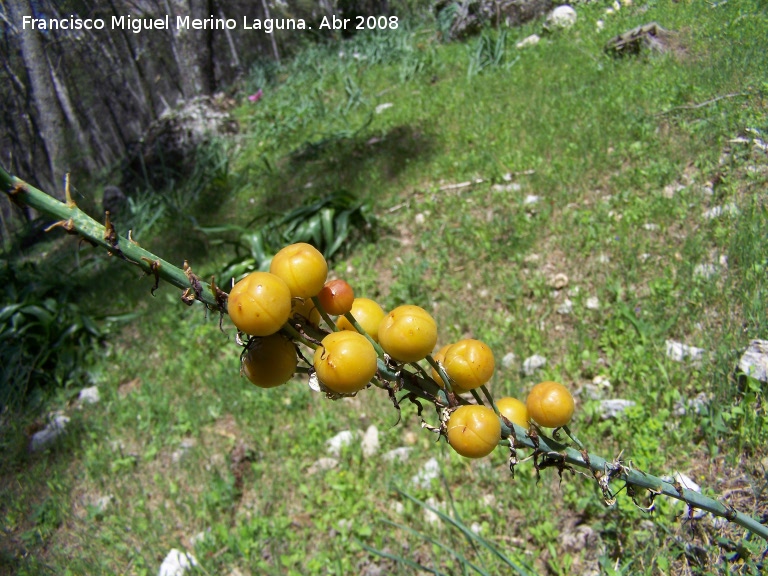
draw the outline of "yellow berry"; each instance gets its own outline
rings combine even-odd
[[[529,419],[527,407],[523,402],[515,398],[509,397],[501,397],[496,403],[499,412],[511,422],[527,429],[529,425]]]
[[[316,248],[306,243],[296,243],[283,248],[273,257],[269,271],[283,279],[291,292],[292,297],[309,298],[317,295],[324,286],[328,273],[327,263],[323,255]]]
[[[446,373],[451,380],[458,387],[466,391],[475,389],[487,383],[494,373],[495,363],[492,351],[486,344],[478,340],[466,339],[458,342],[451,346],[446,350],[443,362]]]
[[[287,338],[280,334],[274,334],[266,337],[256,339],[244,356],[242,362],[242,371],[253,384],[262,388],[271,388],[287,382],[294,373],[297,366],[297,355],[293,343]]]
[[[473,405],[464,405],[459,407],[450,415],[447,425],[447,433],[448,441],[452,448],[461,455],[470,458],[480,458],[488,455],[495,449],[501,438],[501,427],[499,419],[493,410],[485,406]]]
[[[312,325],[316,327],[319,326],[321,320],[321,316],[312,299],[307,298],[305,299],[298,299],[294,300],[292,312],[294,316],[298,315],[308,321]]]
[[[404,305],[396,308],[384,316],[378,328],[378,341],[386,353],[394,359],[401,362],[415,362],[421,360],[431,353],[437,341],[437,326],[430,314],[420,307],[413,305]]]
[[[382,319],[386,314],[379,304],[372,300],[367,298],[355,298],[350,311],[351,314],[358,323],[374,340],[378,342],[378,329]],[[355,331],[354,326],[348,321],[346,317],[342,316],[337,319],[337,327],[341,330],[348,330]]]
[[[362,335],[356,332],[340,331],[327,335],[316,350],[313,359],[313,363],[318,379],[328,388],[338,393],[347,394],[353,393],[365,388],[377,371],[377,354],[371,343]]]
[[[552,428],[562,427],[570,423],[575,407],[573,397],[566,387],[559,383],[548,381],[536,384],[531,390],[526,401],[526,405],[530,418],[542,426]]]
[[[229,295],[228,302],[228,309],[229,315],[236,327],[241,331],[253,336],[268,336],[278,331],[289,318],[291,311],[291,293],[283,280],[272,274],[265,272],[253,272],[235,284]]]
[[[438,352],[433,355],[434,360],[442,364],[444,368],[445,355],[447,351],[453,344],[447,344],[440,348]],[[432,367],[432,376],[434,381],[442,388],[444,388],[444,382],[439,373]],[[452,391],[456,394],[460,394],[468,392],[468,390],[463,389],[454,382],[452,382]]]

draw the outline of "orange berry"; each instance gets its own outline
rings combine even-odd
[[[342,315],[351,311],[355,299],[352,287],[345,281],[337,278],[326,283],[317,296],[323,309],[329,314],[334,315]]]

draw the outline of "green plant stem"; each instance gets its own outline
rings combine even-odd
[[[581,451],[585,449],[583,445],[576,435],[570,430],[569,426],[566,425],[561,428]]]
[[[79,235],[90,242],[108,250],[111,254],[120,256],[129,263],[136,265],[148,275],[154,275],[155,269],[159,278],[181,289],[190,288],[190,280],[182,269],[162,259],[126,238],[117,236],[113,245],[106,237],[106,228],[77,207],[74,202],[62,202],[21,180],[12,176],[0,166],[0,189],[10,198],[17,203],[28,206],[47,216],[55,219],[68,231]],[[218,308],[218,303],[209,284],[202,283],[204,289],[197,295],[197,299],[208,305]],[[158,264],[153,271],[153,262]]]
[[[425,379],[429,379],[430,377],[429,375],[423,367],[416,362],[411,362],[406,365],[411,367],[419,374]]]
[[[332,331],[335,332],[340,331],[336,324],[329,315],[324,309],[317,296],[313,296],[312,301],[315,305],[316,308],[325,322]]]
[[[492,396],[486,386],[487,385],[483,385],[480,387],[491,408],[493,409],[497,416],[500,416],[500,413],[494,401]]]
[[[444,384],[447,391],[452,392],[451,381],[441,364],[437,362],[431,354],[426,356],[426,359],[429,363],[439,375]]]
[[[618,480],[634,487],[686,502],[690,507],[700,509],[733,522],[768,541],[768,526],[762,524],[753,518],[702,494],[633,468],[617,460],[610,462],[599,456],[580,451],[541,434],[536,434],[534,439],[525,429],[513,424],[510,428],[502,418],[502,438],[513,439],[515,448],[529,448],[544,454],[552,462],[589,470],[604,490],[610,490],[611,483]],[[112,244],[105,239],[105,227],[84,213],[73,202],[63,203],[9,174],[0,166],[0,189],[15,202],[26,205],[62,223],[70,224],[71,231],[115,254],[118,248],[126,262],[137,266],[149,274],[153,274],[151,262],[159,262],[158,276],[180,289],[190,288],[190,282],[183,270],[161,259],[124,238],[116,238],[116,244]],[[446,394],[436,383],[412,373],[394,373],[380,360],[379,372],[385,379],[395,382],[402,382],[404,389],[432,403],[437,398],[444,406],[448,406]],[[202,290],[196,297],[201,301],[216,308],[220,307],[208,284],[208,291]],[[426,360],[439,372],[449,390],[450,382],[443,368],[429,355]]]
[[[307,339],[297,330],[290,323],[286,323],[281,329],[288,334],[292,338],[300,342],[313,350],[317,350],[318,345],[312,342]]]
[[[726,519],[737,524],[759,536],[768,542],[768,526],[762,524],[753,518],[700,493],[663,480],[658,477],[633,468],[616,460],[610,462],[599,456],[579,451],[538,433],[535,440],[529,436],[526,430],[515,424],[510,428],[502,419],[502,438],[514,438],[515,448],[531,448],[546,453],[557,454],[566,464],[584,469],[590,470],[597,479],[610,476],[609,483],[618,480],[635,487],[644,489],[654,493],[683,501],[693,508],[697,508]]]
[[[344,314],[345,317],[359,333],[366,337],[373,346],[376,351],[379,358],[383,358],[385,353],[383,349],[377,341],[370,335],[365,330],[358,322],[354,317],[350,311]]]
[[[478,406],[484,406],[484,403],[482,399],[476,389],[473,389],[469,391],[477,403]]]

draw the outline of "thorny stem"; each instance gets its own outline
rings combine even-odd
[[[534,440],[524,428],[513,424],[509,426],[502,418],[502,438],[514,438],[514,448],[529,448],[541,453],[558,455],[565,464],[590,471],[604,491],[610,493],[611,483],[616,481],[647,490],[654,495],[662,495],[686,502],[690,507],[700,509],[735,523],[768,541],[768,527],[757,520],[722,503],[675,483],[666,482],[660,478],[633,468],[618,458],[610,462],[599,456],[580,451],[539,433]],[[190,280],[183,270],[161,259],[127,239],[109,233],[108,229],[88,216],[72,202],[63,203],[9,174],[0,166],[0,190],[16,203],[25,205],[58,220],[57,224],[71,233],[75,233],[150,274],[157,272],[158,276],[178,288],[186,289],[190,288]],[[378,374],[386,380],[401,383],[404,389],[425,400],[445,406],[450,405],[445,391],[432,380],[404,370],[397,374],[380,359]],[[195,298],[210,306],[227,311],[210,290],[200,290]],[[431,357],[426,359],[439,372],[449,391],[450,382],[441,366]],[[563,429],[579,445],[569,429]]]
[[[624,482],[635,487],[646,489],[653,493],[684,501],[692,508],[697,508],[724,518],[741,526],[768,541],[768,527],[751,517],[700,493],[666,481],[647,473],[634,469],[618,460],[610,462],[596,455],[581,452],[538,433],[536,443],[529,437],[526,430],[514,424],[511,428],[502,421],[502,438],[515,437],[515,448],[527,447],[546,453],[550,452],[562,455],[566,464],[590,470],[598,481],[608,475],[608,483],[616,480]]]
[[[137,266],[148,275],[156,274],[165,281],[183,290],[190,288],[190,280],[184,271],[144,249],[134,242],[116,235],[113,228],[110,230],[86,214],[73,202],[68,194],[67,203],[63,203],[21,180],[12,176],[0,166],[0,189],[15,203],[28,206],[47,216],[58,219],[54,226],[63,228],[68,232],[77,234],[92,243],[106,249],[110,254],[120,257],[126,261]],[[217,310],[219,306],[209,284],[202,283],[205,288],[196,295],[197,299]]]

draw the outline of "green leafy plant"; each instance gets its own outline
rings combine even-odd
[[[227,285],[232,278],[237,278],[248,272],[256,270],[267,271],[273,255],[285,244],[303,242],[311,244],[320,250],[327,259],[332,259],[344,246],[348,240],[370,234],[375,226],[375,221],[367,203],[358,200],[348,192],[341,190],[289,211],[281,216],[260,217],[245,226],[228,225],[215,227],[204,227],[199,230],[214,238],[213,243],[231,245],[235,251],[235,256],[225,264],[218,276],[221,285]]]
[[[451,30],[456,19],[460,12],[460,5],[456,2],[451,2],[436,14],[436,27],[441,38],[445,41],[451,40]]]
[[[503,66],[507,68],[515,64],[517,59],[508,62],[506,55],[506,45],[507,33],[505,29],[501,29],[498,33],[484,32],[471,48],[469,62],[468,72],[467,74],[469,79],[489,68]]]
[[[215,141],[209,145],[198,148],[195,153],[190,174],[180,174],[172,167],[162,168],[162,174],[153,180],[146,173],[138,178],[141,183],[126,199],[127,207],[125,216],[119,215],[117,221],[121,229],[132,230],[134,236],[142,236],[153,230],[158,223],[173,218],[197,224],[195,213],[197,204],[205,199],[207,194],[219,194],[230,186],[230,159],[225,145],[221,142]],[[159,188],[153,182],[161,182],[163,187]]]
[[[104,335],[95,318],[70,299],[71,293],[64,283],[54,282],[42,275],[31,262],[20,264],[7,259],[0,268],[0,279],[5,287],[0,307],[0,407],[16,407],[27,402],[36,403],[45,389],[51,386],[61,386],[84,378],[83,361],[93,347]]]

